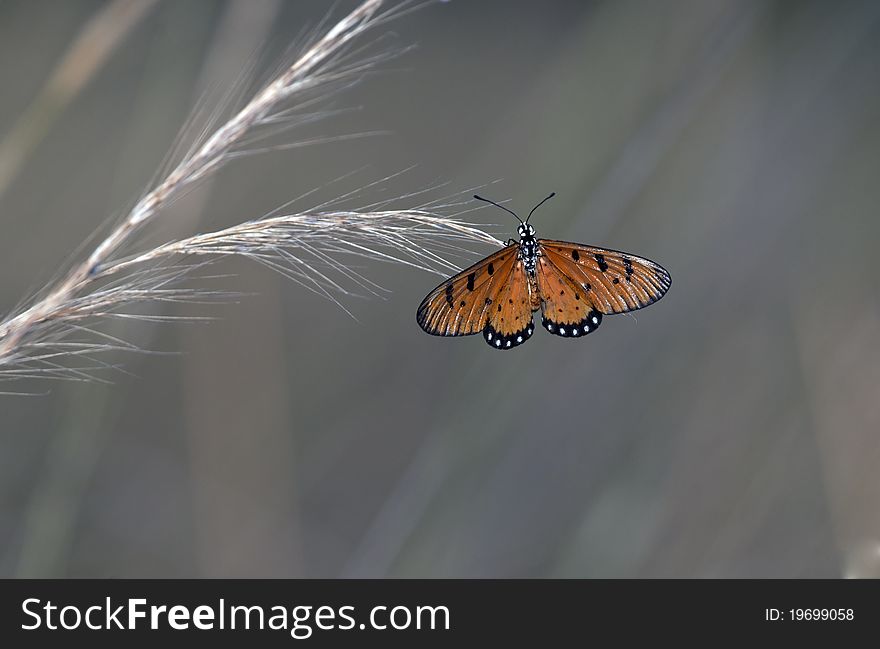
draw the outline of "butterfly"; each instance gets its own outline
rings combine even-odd
[[[661,299],[671,286],[671,277],[663,267],[653,261],[624,252],[562,241],[535,238],[535,229],[528,221],[537,208],[554,196],[555,191],[535,206],[523,222],[513,211],[491,200],[474,195],[475,199],[487,202],[508,212],[518,219],[519,242],[511,239],[505,247],[443,282],[427,295],[417,310],[416,321],[429,334],[440,336],[462,336],[482,333],[484,340],[495,349],[510,349],[526,342],[534,333],[533,312],[542,310],[542,326],[552,334],[568,338],[578,338],[596,331],[605,315],[624,313],[645,307]]]

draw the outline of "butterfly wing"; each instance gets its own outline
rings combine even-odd
[[[517,258],[507,281],[499,284],[491,299],[487,321],[483,331],[484,339],[492,347],[498,349],[509,349],[524,343],[532,336],[534,329],[532,314],[532,299],[528,275],[522,262]]]
[[[417,311],[417,323],[429,334],[441,336],[464,336],[482,332],[487,343],[495,349],[509,349],[525,341],[533,332],[528,281],[522,263],[517,257],[518,244],[511,244],[437,286],[423,301]]]
[[[542,325],[550,332],[565,337],[576,337],[590,333],[600,325],[603,315],[622,313],[642,308],[659,300],[671,286],[670,274],[656,262],[623,252],[560,241],[540,239],[537,280],[543,307]]]
[[[427,295],[417,310],[417,323],[429,334],[441,336],[459,336],[475,334],[483,330],[499,287],[508,281],[512,273],[517,257],[517,246],[512,244],[487,257],[458,274],[443,282]]]

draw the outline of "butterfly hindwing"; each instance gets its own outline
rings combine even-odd
[[[645,307],[661,298],[669,288],[671,280],[667,271],[652,261],[622,252],[572,243],[540,239],[539,244],[539,255],[537,267],[537,281],[543,308],[542,324],[552,333],[566,337],[576,337],[590,333],[600,325],[603,314],[623,313]]]
[[[532,315],[532,302],[527,273],[522,262],[517,260],[506,283],[498,286],[498,290],[493,292],[492,302],[489,306],[488,320],[483,331],[484,340],[495,349],[510,349],[523,343],[530,338],[534,330]]]
[[[517,246],[512,244],[491,255],[437,286],[423,301],[417,311],[417,323],[429,334],[441,336],[462,336],[483,332],[490,316],[497,307],[497,293],[509,285],[514,267],[521,264],[517,258]]]
[[[548,332],[564,337],[579,337],[593,332],[601,324],[602,314],[591,301],[590,291],[568,276],[545,257],[539,257],[537,267],[537,281],[542,303],[542,324]]]

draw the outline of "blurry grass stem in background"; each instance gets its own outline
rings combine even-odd
[[[28,157],[72,99],[83,89],[108,60],[124,38],[150,11],[156,4],[156,0],[112,0],[85,25],[58,64],[35,98],[10,129],[0,139],[0,196],[15,178],[24,159]]]

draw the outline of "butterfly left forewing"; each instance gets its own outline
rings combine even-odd
[[[542,323],[551,333],[567,337],[576,337],[590,333],[600,325],[603,315],[622,313],[642,308],[660,299],[672,284],[668,272],[655,262],[627,253],[574,243],[540,239],[539,244],[539,257],[537,267],[537,280],[543,307]]]
[[[417,322],[427,333],[440,336],[464,336],[482,332],[495,305],[496,294],[508,281],[517,263],[517,247],[514,243],[489,256],[439,285],[427,295],[417,310]]]

